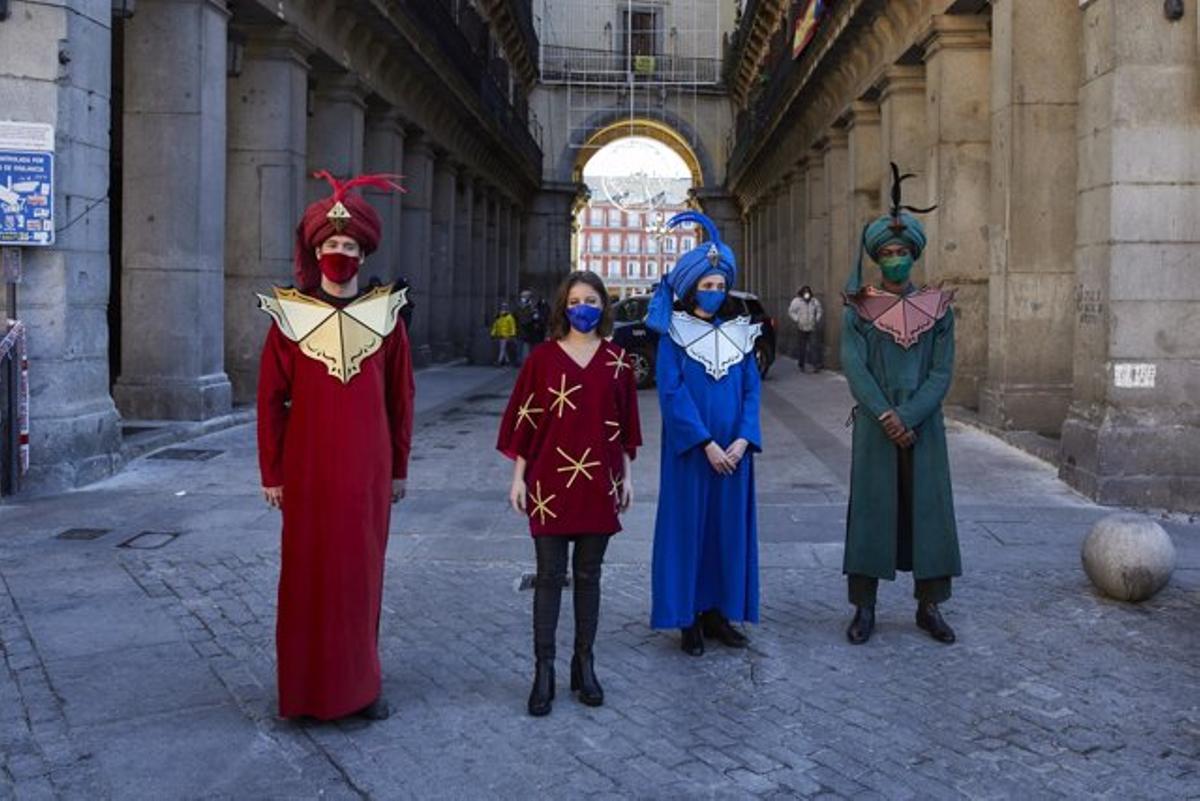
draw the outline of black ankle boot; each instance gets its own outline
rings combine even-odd
[[[715,639],[727,647],[736,648],[747,648],[749,641],[746,636],[731,625],[727,618],[717,610],[709,610],[701,615],[702,631],[704,638]]]
[[[692,625],[681,630],[681,649],[686,653],[693,656],[701,656],[704,652],[704,643],[702,631],[702,625],[698,616]]]
[[[873,632],[875,619],[874,608],[867,606],[859,606],[851,623],[846,632],[848,640],[853,644],[857,645],[866,643],[870,638]]]
[[[916,615],[916,622],[919,627],[928,633],[933,639],[946,644],[950,644],[956,641],[955,633],[942,617],[936,603],[919,603]]]
[[[571,665],[571,677],[570,684],[572,692],[578,692],[578,699],[586,705],[594,707],[601,706],[604,702],[604,692],[594,672],[594,664],[593,653],[590,649],[586,650],[580,649],[575,652]]]
[[[538,717],[548,715],[552,709],[552,702],[555,696],[555,672],[553,659],[538,659],[536,663],[534,683],[528,701],[528,711],[531,716]]]

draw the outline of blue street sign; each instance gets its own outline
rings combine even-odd
[[[53,176],[54,154],[49,152],[6,150],[0,150],[0,245],[25,245],[44,246],[54,244],[55,234],[53,192]]]

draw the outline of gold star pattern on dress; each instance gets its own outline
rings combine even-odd
[[[612,430],[612,434],[609,436],[608,441],[613,442],[619,438],[621,433],[620,427],[620,423],[616,421],[611,421],[605,420],[605,425]]]
[[[610,478],[611,488],[609,493],[619,505],[621,497],[621,492],[623,484],[623,476],[610,472]]]
[[[608,351],[609,355],[614,357],[614,360],[606,363],[606,366],[614,367],[614,379],[619,378],[621,369],[628,369],[632,370],[632,365],[625,360],[625,353],[623,350],[618,352]]]
[[[557,452],[569,463],[558,468],[557,473],[570,473],[566,487],[570,488],[581,473],[589,480],[593,479],[590,469],[601,465],[600,461],[587,462],[591,448],[586,448],[578,460],[573,459],[561,448],[556,447]]]
[[[554,400],[551,404],[551,411],[557,410],[558,418],[562,418],[565,407],[569,405],[572,410],[577,410],[577,406],[570,399],[571,394],[582,389],[583,385],[581,384],[574,385],[568,388],[566,384],[566,376],[564,372],[561,377],[559,390],[549,386],[550,393],[554,396]]]
[[[552,494],[543,498],[539,480],[535,483],[535,492],[529,496],[529,500],[533,502],[534,505],[530,512],[530,516],[540,515],[540,522],[543,527],[546,523],[546,516],[548,515],[552,518],[557,519],[557,515],[549,508],[548,504],[558,496]]]
[[[530,393],[529,397],[517,410],[518,417],[515,425],[515,429],[519,429],[522,422],[528,422],[532,428],[536,430],[537,424],[532,415],[542,413],[544,409],[532,406],[535,397],[535,393]]]

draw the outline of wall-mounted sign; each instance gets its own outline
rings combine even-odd
[[[1114,365],[1114,385],[1119,388],[1154,388],[1156,384],[1156,363],[1120,363]]]
[[[803,5],[796,17],[793,35],[792,58],[799,58],[814,36],[830,0],[803,0]]]
[[[0,245],[49,246],[55,242],[54,208],[54,131],[51,125],[16,122],[0,122]]]

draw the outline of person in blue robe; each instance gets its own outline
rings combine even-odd
[[[682,649],[693,656],[702,655],[706,636],[733,648],[745,648],[749,639],[729,621],[757,623],[759,618],[758,556],[753,457],[762,445],[759,418],[761,384],[753,350],[762,325],[728,313],[726,297],[738,274],[734,256],[710,219],[696,212],[682,212],[667,222],[669,227],[692,221],[707,230],[708,240],[683,256],[659,284],[648,311],[647,325],[660,334],[655,370],[663,424],[660,487],[653,553],[651,626],[657,629],[680,628]]]

